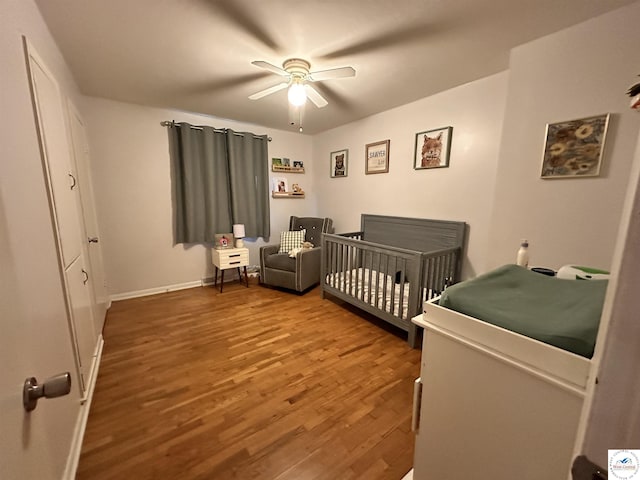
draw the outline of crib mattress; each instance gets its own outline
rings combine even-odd
[[[506,265],[486,274],[450,287],[443,292],[439,302],[440,306],[460,312],[486,322],[566,350],[588,358],[592,357],[608,281],[602,280],[589,281],[571,280],[563,280],[538,274],[514,265]]]
[[[405,283],[402,289],[400,284],[396,283],[393,276],[364,268],[359,268],[348,271],[335,273],[327,275],[326,284],[359,299],[381,310],[404,319],[408,319],[409,284]],[[371,277],[373,288],[368,282]],[[402,310],[402,315],[397,314]]]

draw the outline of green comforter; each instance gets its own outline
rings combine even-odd
[[[439,305],[583,356],[588,358],[592,357],[607,286],[607,280],[563,280],[535,273],[515,265],[505,265],[484,275],[449,287],[442,294]]]

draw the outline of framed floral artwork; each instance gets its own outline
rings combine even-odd
[[[610,114],[601,115],[568,121],[548,124],[546,130],[542,166],[541,178],[545,179],[558,178],[574,178],[599,176],[605,140]]]

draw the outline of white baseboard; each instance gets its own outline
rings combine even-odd
[[[93,364],[88,387],[85,394],[85,397],[81,399],[79,412],[75,427],[69,455],[67,459],[65,470],[62,478],[66,480],[71,480],[75,479],[81,452],[84,434],[86,429],[91,403],[97,380],[99,368],[101,360],[104,343],[103,335],[99,335],[95,358]]]
[[[209,286],[214,284],[214,277],[205,277],[200,280],[152,288],[150,289],[140,290],[134,291],[111,295],[109,299],[109,307],[111,306],[111,302],[116,301],[153,295],[197,287]],[[231,282],[239,280],[236,273],[231,275],[227,275],[226,282]],[[248,272],[248,277],[253,277],[258,275],[258,272]]]
[[[203,286],[203,282],[200,280],[165,286],[142,290],[127,292],[110,296],[110,301],[116,301],[152,295],[197,287]]]

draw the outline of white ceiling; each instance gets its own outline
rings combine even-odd
[[[246,98],[251,94],[281,82],[283,78],[251,65],[252,60],[263,60],[279,66],[288,58],[299,57],[309,60],[313,71],[351,65],[358,71],[355,78],[334,79],[314,84],[330,103],[322,110],[307,102],[303,133],[314,134],[507,69],[510,48],[635,1],[631,0],[167,0],[35,0],[84,94],[133,103],[202,113],[279,129],[290,129],[285,89],[255,102]]]

